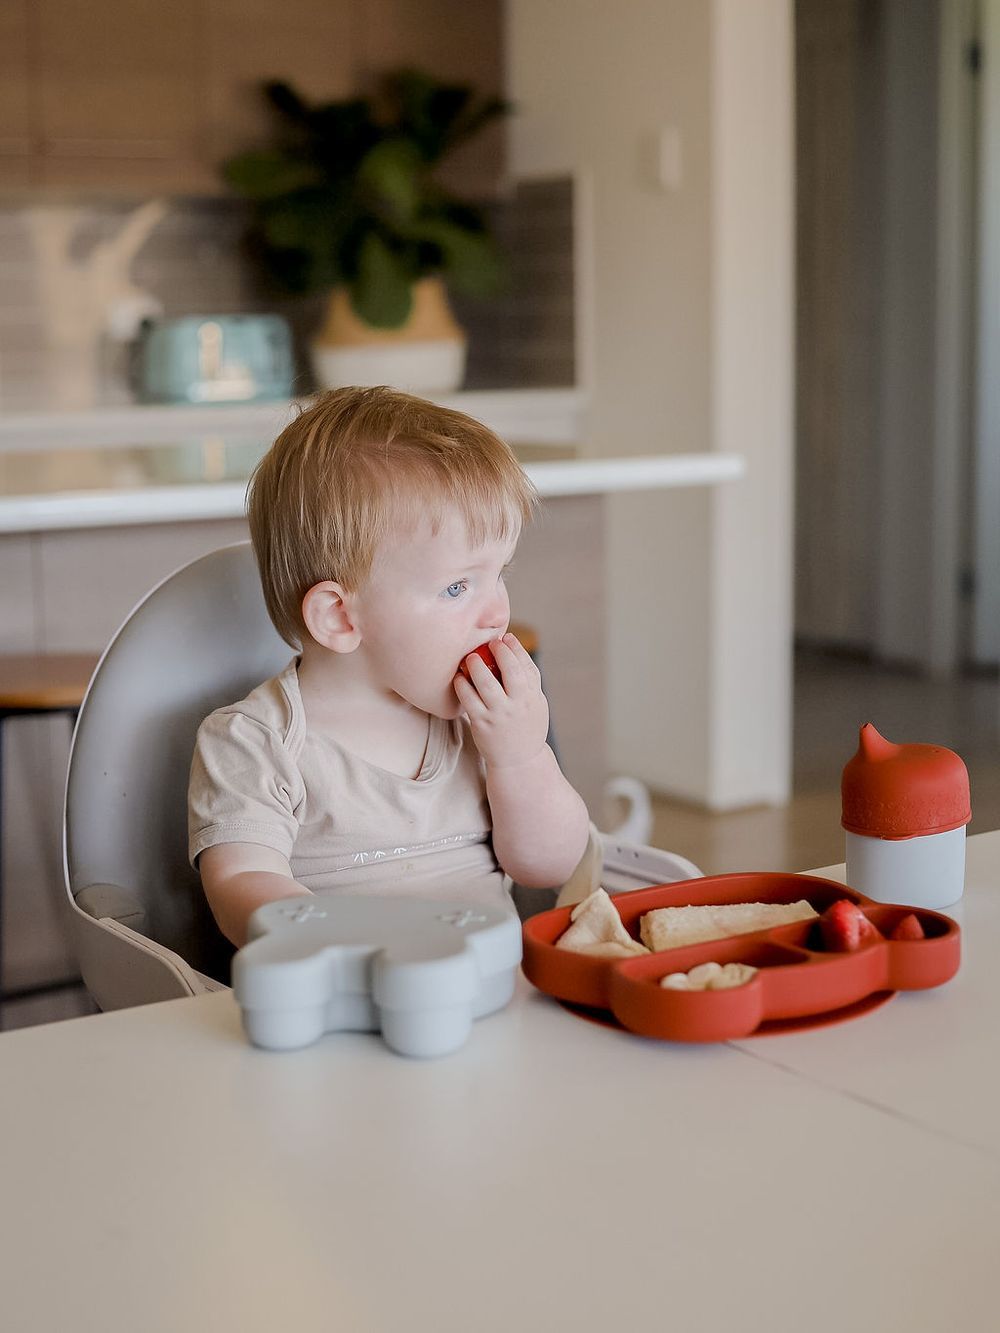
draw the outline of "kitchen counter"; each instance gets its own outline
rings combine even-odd
[[[0,454],[0,534],[242,517],[244,511],[247,480],[267,444],[218,440],[163,446],[73,449]],[[553,456],[544,446],[514,446],[526,470],[543,497],[551,497],[710,484],[738,478],[743,472],[742,460],[732,455],[677,455],[615,459],[582,459]]]
[[[207,408],[163,406],[111,407],[87,411],[0,416],[0,533],[9,533],[239,518],[244,512],[246,484],[257,461],[294,412],[296,404],[284,402]],[[584,397],[575,391],[537,390],[511,393],[464,393],[440,400],[486,422],[511,443],[543,498],[714,484],[741,477],[744,467],[739,456],[708,453],[625,458],[576,457]]]

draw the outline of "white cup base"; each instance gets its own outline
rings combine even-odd
[[[876,901],[899,903],[936,910],[950,906],[961,898],[964,890],[966,832],[965,826],[945,832],[899,840],[882,839],[846,832],[846,880],[850,887]]]

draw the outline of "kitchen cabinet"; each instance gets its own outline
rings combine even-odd
[[[0,0],[0,186],[29,184],[31,168],[30,156],[32,147],[29,98],[28,59],[28,0]]]
[[[265,139],[273,123],[259,91],[262,80],[284,78],[312,99],[337,99],[369,88],[380,72],[402,65],[417,65],[441,76],[472,83],[485,94],[502,89],[501,0],[281,0],[175,0],[168,8],[159,0],[0,0],[0,188],[202,195],[223,192],[218,165],[230,155]],[[451,187],[483,196],[495,192],[502,167],[503,128],[497,123],[457,153],[445,180]]]
[[[168,10],[159,0],[34,0],[30,51],[34,125],[40,183],[73,186],[140,184],[166,189],[182,185],[189,174],[196,176],[200,153],[199,76],[192,56],[200,48],[203,0],[174,0]]]
[[[205,67],[205,146],[208,162],[217,163],[241,150],[259,143],[271,132],[273,122],[259,85],[268,78],[291,82],[306,98],[329,100],[346,97],[354,89],[353,0],[282,0],[277,6],[273,0],[206,0]]]

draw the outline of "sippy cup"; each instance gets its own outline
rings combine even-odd
[[[882,737],[870,722],[861,727],[858,751],[844,768],[842,779],[842,824],[846,832],[846,880],[851,887],[876,901],[901,903],[939,910],[960,900],[964,889],[966,823],[971,819],[969,777],[963,759],[947,748],[926,744],[895,744]]]

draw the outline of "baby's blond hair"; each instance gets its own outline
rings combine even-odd
[[[248,495],[248,519],[267,609],[278,632],[292,647],[299,647],[307,633],[301,611],[304,594],[319,581],[334,580],[351,592],[362,588],[380,545],[391,532],[409,531],[425,515],[436,530],[446,510],[454,507],[464,518],[473,544],[510,538],[530,517],[539,497],[510,448],[493,431],[467,415],[386,387],[349,387],[324,394],[284,429],[252,474]]]

